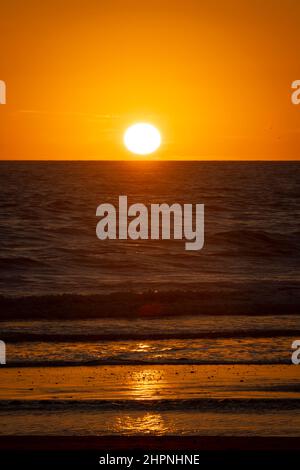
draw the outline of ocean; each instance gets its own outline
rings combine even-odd
[[[0,162],[0,189],[1,271],[0,294],[16,296],[73,293],[91,294],[118,291],[180,288],[195,287],[199,282],[216,283],[225,281],[243,283],[281,280],[291,282],[299,282],[299,257],[300,163],[194,162]],[[104,201],[117,205],[119,195],[127,195],[129,203],[205,203],[205,244],[203,250],[196,252],[185,252],[183,241],[120,240],[103,242],[96,238],[96,207]]]
[[[7,365],[1,368],[0,415],[2,434],[152,434],[279,435],[300,435],[300,374],[291,361],[293,340],[300,339],[300,216],[300,164],[295,162],[0,162],[0,339],[6,341]],[[183,240],[99,240],[96,236],[96,207],[105,202],[117,205],[119,195],[127,195],[129,203],[205,204],[205,244],[201,251],[185,251]]]

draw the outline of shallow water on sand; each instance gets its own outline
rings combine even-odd
[[[264,411],[260,413],[244,412],[228,412],[224,413],[208,411],[170,411],[153,412],[143,411],[105,411],[79,412],[75,410],[67,412],[62,410],[54,413],[48,412],[38,412],[26,413],[22,412],[0,413],[1,431],[4,435],[87,435],[94,436],[117,435],[129,436],[134,435],[173,435],[177,436],[184,435],[209,436],[300,436],[300,410],[288,411],[282,410],[270,412]]]
[[[279,435],[300,436],[300,377],[296,368],[292,366],[129,366],[45,368],[9,369],[1,370],[0,419],[1,434],[107,435],[111,434],[132,435],[154,434],[195,435]]]

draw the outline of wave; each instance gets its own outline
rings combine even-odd
[[[225,360],[219,361],[213,360],[191,360],[183,358],[177,359],[168,359],[156,360],[150,359],[141,360],[114,358],[111,359],[107,358],[106,359],[92,360],[82,360],[78,361],[74,360],[66,361],[68,360],[51,360],[47,361],[43,360],[42,361],[36,360],[29,361],[23,360],[6,362],[5,368],[29,368],[52,367],[83,367],[106,366],[122,365],[127,366],[139,366],[184,365],[192,366],[195,365],[206,365],[217,366],[222,365],[226,366],[237,365],[290,365],[290,359],[278,359],[266,360],[265,358],[262,360],[241,360]]]
[[[144,332],[140,331],[132,333],[127,331],[115,333],[108,332],[108,333],[87,334],[83,333],[78,334],[70,333],[36,333],[8,332],[2,333],[1,338],[7,342],[13,343],[32,342],[50,342],[59,343],[74,342],[79,343],[103,341],[145,340],[149,341],[154,340],[167,340],[171,339],[178,340],[208,339],[257,338],[261,339],[268,338],[276,338],[280,337],[295,338],[300,337],[300,330],[283,328],[275,329],[267,330],[269,331],[253,329],[241,330],[211,331],[200,331],[192,332],[180,331]]]
[[[23,267],[40,266],[44,266],[47,264],[46,263],[36,259],[32,257],[26,257],[22,256],[16,257],[5,257],[1,256],[0,259],[0,270],[6,270],[9,268],[15,268],[15,269]]]
[[[97,318],[152,318],[165,316],[204,315],[270,315],[283,314],[288,315],[299,314],[300,308],[300,291],[298,282],[280,281],[273,281],[267,282],[220,282],[216,283],[200,282],[185,287],[175,288],[167,290],[146,290],[138,293],[130,291],[123,291],[106,294],[70,294],[15,297],[0,296],[0,320],[27,319],[70,319],[82,318],[86,319]]]
[[[209,241],[215,245],[222,248],[221,250],[217,248],[214,254],[232,256],[232,249],[240,253],[242,252],[247,255],[258,255],[262,254],[264,257],[289,255],[300,256],[300,243],[299,235],[297,232],[285,233],[270,232],[262,230],[231,229],[221,232],[212,235]]]
[[[216,398],[196,398],[194,399],[170,399],[130,400],[63,400],[65,399],[57,400],[48,399],[40,400],[0,400],[0,411],[6,412],[15,410],[22,411],[57,411],[80,410],[84,411],[93,410],[128,410],[163,411],[177,411],[188,410],[195,411],[200,410],[204,412],[213,410],[237,412],[245,411],[254,413],[267,410],[269,411],[288,410],[300,410],[300,398],[294,398],[285,399],[275,398],[270,399],[244,398],[239,398],[235,399],[229,398],[222,399]]]

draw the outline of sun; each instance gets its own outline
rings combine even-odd
[[[136,123],[128,128],[125,132],[124,137],[124,143],[127,149],[133,153],[140,155],[147,155],[152,153],[160,147],[161,143],[161,137],[160,133],[156,127],[151,124],[147,123]]]

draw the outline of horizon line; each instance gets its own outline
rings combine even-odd
[[[19,158],[9,159],[0,159],[0,163],[3,162],[7,163],[8,162],[69,162],[138,162],[142,163],[149,162],[263,162],[267,163],[276,162],[280,163],[285,162],[300,162],[300,158],[294,159],[270,159],[262,158],[256,159],[252,158],[246,159],[216,159],[218,158],[210,159],[166,159],[142,158],[139,157],[135,158],[111,159],[98,159],[94,158],[84,159],[46,159],[42,158],[32,159],[23,159]]]

